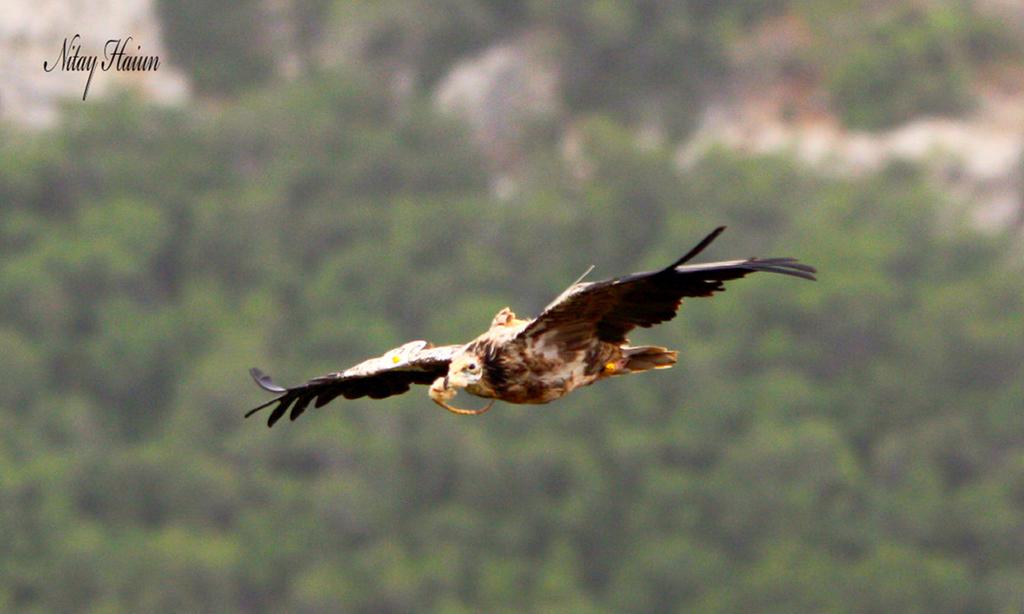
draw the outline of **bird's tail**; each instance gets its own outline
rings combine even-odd
[[[639,372],[653,369],[668,368],[674,365],[677,361],[678,352],[664,347],[654,346],[622,347],[622,354],[626,361],[623,369],[633,372]]]

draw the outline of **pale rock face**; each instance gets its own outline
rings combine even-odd
[[[983,90],[977,110],[962,118],[920,118],[886,131],[870,132],[847,130],[834,118],[824,115],[788,120],[755,100],[734,100],[709,106],[695,135],[679,149],[677,159],[682,167],[693,164],[709,147],[720,145],[751,154],[790,152],[801,162],[824,172],[852,176],[872,173],[895,161],[923,163],[938,186],[971,207],[971,215],[978,228],[996,229],[1024,222],[1024,94]]]
[[[870,132],[846,129],[838,119],[821,84],[814,75],[786,69],[787,63],[811,49],[813,35],[806,22],[789,14],[763,21],[750,37],[734,47],[732,60],[736,68],[724,95],[706,105],[695,134],[677,150],[677,160],[683,168],[694,163],[712,146],[721,146],[753,155],[780,152],[791,153],[797,160],[819,172],[850,176],[874,173],[892,162],[903,161],[923,164],[937,187],[965,205],[978,228],[996,229],[1024,222],[1024,74],[1018,69],[1002,77],[973,85],[978,104],[972,112],[957,118],[919,117],[889,130]],[[974,7],[1024,33],[1024,3],[1019,0],[973,0]]]
[[[1003,24],[1008,25],[1014,28],[1019,32],[1024,33],[1024,4],[1019,0],[975,0],[974,7],[981,12],[995,18],[1000,20]]]
[[[0,120],[31,127],[48,126],[56,120],[60,102],[66,99],[86,104],[120,87],[128,87],[157,102],[172,103],[184,100],[188,91],[186,79],[172,64],[162,41],[153,0],[86,0],[71,2],[64,0],[6,0],[0,4]],[[89,72],[44,71],[43,63],[56,64],[66,37],[70,41],[75,34],[81,34],[81,54],[97,55],[103,61],[104,46],[109,39],[133,37],[126,50],[129,55],[155,55],[160,57],[159,69],[148,72],[102,71],[97,67],[90,83],[87,98],[83,103],[82,98]]]
[[[532,37],[528,35],[514,41],[489,47],[477,55],[457,63],[438,85],[433,96],[438,110],[458,116],[469,126],[473,137],[490,164],[494,180],[493,189],[500,195],[514,190],[512,176],[519,161],[520,145],[532,122],[557,112],[559,107],[558,76],[556,70],[537,49]]]

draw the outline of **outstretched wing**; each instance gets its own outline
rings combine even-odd
[[[276,398],[247,412],[246,418],[267,407],[276,404],[268,419],[268,427],[272,427],[291,407],[290,419],[295,420],[313,401],[314,407],[320,407],[340,396],[351,399],[367,396],[373,399],[380,399],[407,392],[412,384],[431,384],[436,378],[446,376],[453,353],[462,346],[454,345],[435,347],[425,341],[413,341],[387,352],[381,356],[367,360],[341,372],[336,372],[315,378],[302,385],[289,388],[278,386],[265,374],[255,367],[250,370],[252,377],[262,389],[281,395]]]
[[[692,265],[683,265],[702,251],[724,230],[724,226],[716,229],[679,260],[662,270],[635,274],[603,281],[576,283],[563,293],[520,333],[520,339],[550,343],[567,350],[583,349],[596,337],[602,341],[618,344],[624,342],[629,331],[636,327],[647,327],[670,320],[674,317],[683,298],[711,296],[715,292],[724,290],[724,281],[741,278],[753,272],[766,271],[815,280],[815,269],[792,258],[747,259]]]

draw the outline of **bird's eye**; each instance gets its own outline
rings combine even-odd
[[[468,363],[467,370],[473,372],[473,371],[477,371],[479,367],[478,366],[475,362]]]

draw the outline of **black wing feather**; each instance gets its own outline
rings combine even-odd
[[[250,373],[256,383],[263,389],[280,396],[245,413],[247,418],[265,408],[274,406],[266,422],[270,428],[290,411],[289,418],[293,421],[311,405],[318,408],[341,396],[347,399],[366,397],[380,399],[404,393],[409,390],[412,384],[431,384],[436,378],[446,376],[451,354],[457,346],[448,346],[433,348],[424,342],[415,342],[424,344],[418,349],[426,351],[414,351],[412,359],[399,364],[360,370],[358,365],[352,369],[315,378],[301,385],[289,388],[279,386],[267,375],[257,368],[250,369]]]
[[[594,334],[602,341],[619,344],[625,342],[627,333],[635,327],[648,327],[673,319],[683,298],[709,296],[724,289],[724,282],[741,278],[754,272],[773,272],[815,281],[815,269],[792,258],[747,259],[686,266],[687,262],[704,250],[726,227],[718,227],[681,258],[664,269],[634,274],[599,282],[577,284],[570,288],[523,330],[520,338],[536,338],[549,334],[551,341],[569,349],[582,348]]]

